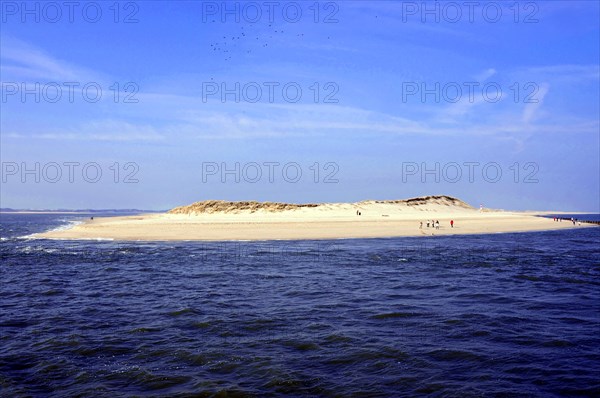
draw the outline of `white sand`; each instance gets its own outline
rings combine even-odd
[[[224,211],[185,214],[187,210],[183,209],[184,214],[147,214],[135,216],[95,218],[69,229],[53,231],[34,235],[38,238],[63,239],[104,239],[129,240],[278,240],[357,238],[474,234],[535,231],[587,227],[587,225],[575,226],[568,221],[556,222],[551,219],[535,216],[541,212],[481,211],[443,200],[430,200],[418,205],[369,201],[356,203],[321,204],[317,206],[279,211],[261,209],[256,211],[231,209]],[[428,219],[440,221],[440,229],[425,226]],[[450,225],[450,220],[454,220],[454,229]],[[356,215],[357,210],[361,212],[360,216]]]

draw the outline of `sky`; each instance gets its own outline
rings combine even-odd
[[[451,195],[477,206],[518,210],[548,210],[600,212],[600,3],[596,1],[438,2],[406,1],[343,1],[331,2],[295,1],[221,2],[184,1],[0,2],[0,153],[2,168],[0,207],[42,209],[90,209],[129,208],[161,210],[206,199],[277,201],[302,203],[397,199],[426,195]]]

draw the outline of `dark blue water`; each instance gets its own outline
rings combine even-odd
[[[0,233],[0,395],[6,397],[31,396],[70,396],[103,397],[126,396],[367,396],[600,396],[600,228],[583,228],[553,232],[469,236],[294,242],[160,243],[77,242],[17,239],[21,236],[59,226],[74,216],[1,214]]]
[[[553,218],[555,217],[568,219],[573,218],[577,220],[584,221],[588,221],[599,222],[600,220],[600,214],[596,213],[563,213],[559,214],[553,214],[542,216],[548,218]]]

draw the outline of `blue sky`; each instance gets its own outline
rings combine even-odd
[[[395,199],[434,194],[450,194],[477,206],[525,210],[600,211],[600,91],[600,9],[597,1],[479,2],[470,9],[465,2],[318,2],[319,15],[315,15],[314,2],[276,2],[271,16],[265,2],[118,2],[118,16],[113,2],[82,2],[72,11],[62,2],[2,2],[0,76],[2,82],[0,154],[2,159],[1,207],[21,208],[128,208],[163,209],[207,199],[307,202]],[[235,92],[238,83],[239,100],[231,92],[222,99],[221,88]],[[93,183],[95,170],[100,169],[103,177]],[[68,162],[76,162],[70,182]],[[92,103],[96,91],[103,95]],[[222,176],[222,169],[235,170]]]

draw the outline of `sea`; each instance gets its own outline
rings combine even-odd
[[[0,397],[414,397],[519,397],[600,396],[600,226],[557,231],[437,237],[311,241],[189,242],[56,241],[31,239],[28,235],[77,223],[90,215],[2,213],[0,217]]]

